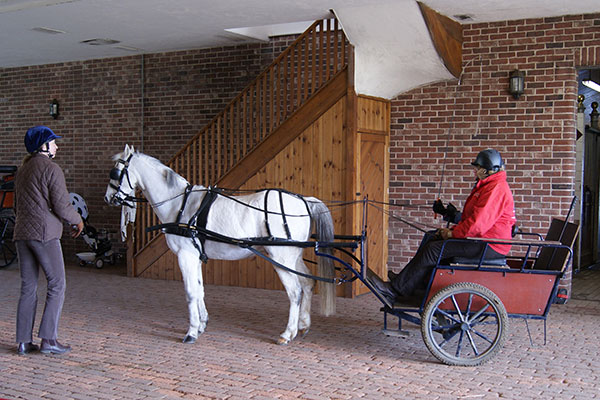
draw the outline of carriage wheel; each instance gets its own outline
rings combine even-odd
[[[10,265],[14,262],[17,257],[16,249],[12,238],[13,234],[14,226],[14,221],[13,217],[2,217],[0,220],[0,268],[6,267]]]
[[[469,282],[462,282],[453,284],[437,292],[430,300],[424,308],[421,325],[422,336],[427,347],[436,358],[448,365],[471,366],[479,365],[493,357],[501,348],[505,339],[508,328],[508,316],[504,306],[496,294],[484,286]]]

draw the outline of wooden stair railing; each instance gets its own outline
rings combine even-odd
[[[191,183],[207,186],[214,184],[223,176],[233,169],[237,163],[280,126],[315,93],[346,67],[350,49],[336,19],[316,21],[273,61],[274,62],[228,104],[226,108],[188,142],[167,164]],[[141,205],[138,210],[134,242],[130,243],[134,255],[138,253],[160,233],[155,232],[149,233],[145,232],[146,227],[158,224],[156,216],[148,205]]]

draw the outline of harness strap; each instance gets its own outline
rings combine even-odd
[[[264,202],[264,206],[265,222],[267,234],[268,236],[272,236],[269,223],[268,202],[268,196],[271,190],[272,189],[267,189],[265,195]]]
[[[282,191],[279,191],[279,198],[281,214],[283,225],[286,233],[286,237],[291,240],[291,234],[288,226],[287,221],[286,215],[284,211],[283,199],[283,195]]]
[[[282,220],[283,227],[284,227],[287,239],[291,239],[291,233],[287,222],[287,218],[284,209],[283,194],[291,194],[290,192],[280,189],[268,189],[265,194],[264,208],[266,228],[268,235],[272,236],[269,223],[268,197],[270,192],[274,190],[278,192],[280,207],[280,211],[279,215],[281,216]],[[304,200],[302,196],[297,196],[299,197]]]
[[[254,248],[249,246],[245,248],[252,252],[256,255],[264,259],[272,264],[277,267],[292,273],[306,278],[325,282],[330,283],[336,283],[336,278],[326,278],[312,275],[303,273],[289,268],[282,264],[277,262]]]
[[[197,228],[196,232],[205,230],[210,209],[211,206],[218,196],[221,190],[213,186],[207,188],[206,194],[203,198],[199,207],[188,223],[189,226],[193,226]],[[191,240],[199,253],[201,261],[205,263],[208,261],[208,257],[204,251],[206,238],[206,235],[194,235]],[[201,245],[201,249],[194,238],[198,237]]]
[[[192,189],[192,185],[188,184],[184,192],[184,196],[183,198],[182,205],[179,211],[176,219],[176,223],[180,223],[181,217],[184,211],[190,192],[191,194]]]

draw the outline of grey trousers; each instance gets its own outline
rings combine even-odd
[[[32,333],[35,320],[37,304],[37,290],[40,266],[47,278],[47,293],[44,311],[39,329],[39,338],[52,340],[57,339],[59,321],[63,305],[66,286],[65,271],[62,249],[58,238],[47,242],[28,240],[19,240],[15,242],[18,255],[21,279],[21,290],[17,313],[16,336],[17,342],[27,343],[32,341]]]

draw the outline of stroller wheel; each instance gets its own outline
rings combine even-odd
[[[99,269],[103,268],[104,264],[104,261],[102,259],[98,259],[95,261],[95,265],[97,269]]]

